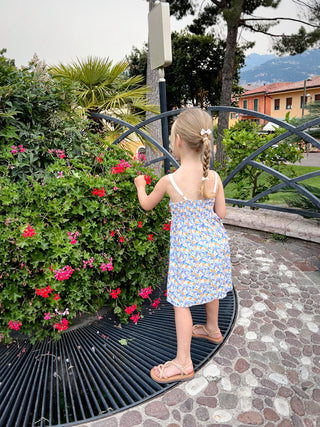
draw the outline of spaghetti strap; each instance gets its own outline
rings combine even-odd
[[[174,188],[184,200],[188,200],[186,196],[185,196],[177,185],[176,182],[175,182],[172,174],[170,174],[168,175],[171,183]]]
[[[213,191],[213,193],[216,193],[217,186],[218,176],[217,172],[215,170],[215,183]]]

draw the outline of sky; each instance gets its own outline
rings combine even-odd
[[[55,65],[59,63],[69,63],[77,58],[85,58],[90,55],[111,59],[115,63],[123,59],[132,52],[133,45],[140,50],[148,38],[148,22],[147,17],[149,8],[147,0],[10,0],[0,0],[0,49],[7,48],[6,57],[14,59],[17,66],[27,65],[35,53],[49,65]],[[258,9],[256,15],[261,16],[288,16],[297,18],[298,12],[292,0],[282,0],[276,12],[266,14],[266,9]],[[241,39],[256,40],[256,46],[248,51],[248,53],[270,54],[271,43],[266,36],[256,36],[242,31],[240,35]],[[273,31],[289,34],[300,26],[291,22],[274,27]],[[186,18],[181,21],[171,17],[170,25],[172,31],[179,31],[192,21]]]

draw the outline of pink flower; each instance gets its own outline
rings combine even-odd
[[[93,263],[94,259],[92,256],[88,261],[83,261],[83,268],[85,269],[88,264],[91,268],[93,267]]]
[[[22,325],[21,321],[14,321],[14,323],[11,319],[9,322],[9,328],[13,330],[19,330]]]
[[[61,298],[60,297],[59,294],[55,294],[54,298],[53,299],[57,301]]]
[[[60,171],[59,173],[58,171],[57,179],[60,178],[64,177],[63,172],[64,171]]]
[[[124,173],[127,169],[131,167],[131,165],[123,159],[114,167],[112,167],[112,169],[111,173],[113,174],[117,174]]]
[[[68,235],[70,239],[70,243],[72,244],[76,244],[77,242],[76,237],[81,234],[77,231],[74,232],[67,232]]]
[[[67,265],[61,269],[57,270],[55,270],[55,279],[59,280],[60,281],[66,280],[70,278],[74,271],[71,267]]]
[[[129,306],[125,308],[125,312],[129,314],[131,314],[136,310],[137,306],[136,304],[131,305],[133,306]]]
[[[156,309],[158,306],[160,302],[160,298],[158,298],[154,300],[151,305]]]
[[[50,320],[51,319],[50,312],[46,313],[45,312],[44,320]]]
[[[17,147],[15,146],[10,147],[12,148],[11,153],[14,154],[18,153]]]
[[[152,286],[150,286],[146,288],[142,288],[139,294],[139,296],[140,296],[145,299],[148,298],[148,297],[153,291],[151,287]]]
[[[100,267],[102,270],[103,271],[107,271],[105,270],[112,271],[113,269],[112,260],[112,256],[109,260],[109,261],[107,264],[103,263],[102,263]]]
[[[140,318],[140,313],[135,314],[137,315],[133,315],[129,318],[136,324]]]
[[[20,152],[25,152],[25,148],[21,145],[19,145]]]

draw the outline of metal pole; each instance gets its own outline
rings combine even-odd
[[[306,84],[307,80],[304,80],[304,88],[303,95],[302,110],[302,117],[304,117],[305,102],[306,94]]]
[[[167,111],[166,91],[166,83],[165,79],[164,68],[159,68],[159,87],[160,105],[160,109],[161,113],[163,113]],[[161,120],[162,130],[162,136],[163,146],[168,152],[169,150],[169,140],[168,125],[168,121],[167,117],[163,117]],[[170,164],[169,160],[165,157],[164,164],[164,169],[166,174],[170,172]]]

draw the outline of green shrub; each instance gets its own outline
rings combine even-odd
[[[144,212],[139,205],[133,180],[138,173],[151,175],[151,189],[156,180],[150,171],[116,146],[106,150],[105,143],[88,131],[88,122],[80,117],[69,105],[73,95],[73,88],[53,79],[39,65],[31,65],[29,69],[17,70],[12,61],[4,58],[0,53],[0,340],[10,341],[13,329],[30,336],[33,342],[48,336],[58,338],[74,318],[85,312],[95,312],[104,304],[109,304],[122,322],[138,321],[142,303],[148,297],[155,308],[159,298],[152,302],[152,291],[166,272],[169,243],[168,221],[169,215],[168,200],[164,199],[152,212]]]
[[[247,121],[240,121],[229,130],[226,130],[223,142],[228,160],[223,171],[227,176],[230,173],[246,158],[260,147],[270,141],[276,136],[284,132],[284,129],[278,129],[272,134],[267,135],[259,133],[260,128],[255,123],[251,123]],[[255,197],[255,196],[280,182],[279,179],[269,175],[267,179],[261,177],[263,170],[251,165],[247,165],[239,171],[232,180],[234,187],[232,197],[244,200]],[[275,169],[281,172],[281,167],[287,163],[294,163],[302,158],[302,148],[297,144],[291,144],[284,141],[270,147],[255,158],[254,160],[267,166]],[[291,171],[286,165],[286,171],[289,176]],[[268,196],[259,199],[259,202],[268,199]]]
[[[31,178],[14,183],[6,177],[0,179],[0,315],[1,334],[8,339],[13,322],[21,323],[19,331],[40,339],[47,335],[58,336],[63,319],[71,320],[83,312],[94,312],[105,303],[109,303],[123,323],[139,312],[144,298],[138,295],[142,289],[151,287],[150,291],[159,283],[166,271],[169,239],[169,232],[163,229],[168,220],[168,201],[164,200],[152,212],[144,212],[139,206],[133,181],[138,172],[151,174],[139,164],[125,157],[131,166],[122,173],[112,173],[112,168],[120,162],[119,150],[112,150],[102,157],[101,173],[93,176],[87,169],[73,166],[70,158],[57,159],[48,169],[41,183]],[[127,308],[135,305],[136,309],[132,312]]]

